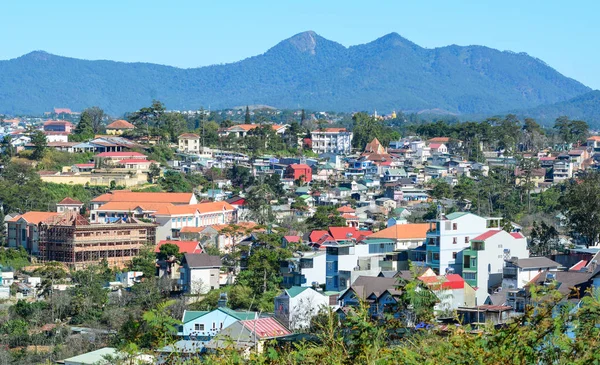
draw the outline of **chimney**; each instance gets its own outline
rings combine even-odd
[[[228,299],[226,291],[220,294],[220,295],[217,306],[220,308],[226,308],[227,306]]]

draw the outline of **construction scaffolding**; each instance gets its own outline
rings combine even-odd
[[[47,219],[39,225],[39,249],[41,262],[54,261],[62,262],[73,269],[77,270],[105,259],[111,267],[124,268],[137,256],[144,245],[149,243],[154,244],[156,227],[154,224],[144,223],[132,218],[117,221],[113,223],[103,224],[90,224],[87,219],[76,212],[65,212],[64,214]]]

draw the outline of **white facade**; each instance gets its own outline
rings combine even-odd
[[[219,277],[220,279],[220,269],[212,267],[200,268],[190,268],[186,266],[180,269],[180,284],[184,286],[186,293],[194,295],[197,294],[205,294],[212,290],[220,288]]]
[[[351,145],[353,134],[344,129],[332,128],[311,132],[312,151],[319,154],[325,153],[348,154],[351,152]]]
[[[318,314],[321,309],[329,307],[329,298],[317,291],[311,288],[293,287],[285,291],[274,300],[275,307],[274,314],[283,324],[291,330],[297,330],[308,329],[312,318]]]
[[[303,286],[310,286],[314,283],[321,285],[326,283],[325,266],[326,268],[326,256],[325,252],[319,251],[311,253],[305,253],[303,257],[300,260],[300,273],[305,276],[306,282]]]
[[[182,152],[196,154],[200,153],[200,136],[195,134],[187,133],[179,136],[178,141],[178,150]]]
[[[463,259],[463,250],[471,247],[471,239],[472,239],[491,229],[500,229],[500,218],[484,218],[471,213],[463,212],[450,214],[442,219],[432,223],[426,239],[427,244],[426,249],[426,261],[429,266],[440,274],[444,274],[448,270],[452,270],[456,273],[462,275]]]
[[[195,210],[192,212],[184,212],[180,214],[168,214],[163,215],[155,214],[155,221],[158,225],[156,231],[156,239],[157,241],[175,238],[179,237],[179,231],[184,227],[202,227],[219,224],[224,224],[235,223],[235,209],[225,209],[219,210],[202,212]]]
[[[236,322],[241,318],[245,319],[247,318],[242,316],[254,317],[254,313],[239,313],[228,308],[218,308],[209,312],[184,311],[181,329],[181,331],[177,334],[187,339],[201,339],[208,340],[218,334],[223,329]]]

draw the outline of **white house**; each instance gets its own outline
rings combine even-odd
[[[223,329],[240,320],[248,320],[256,318],[257,314],[254,312],[245,312],[235,311],[226,307],[220,307],[211,311],[191,311],[185,310],[183,315],[182,322],[178,335],[187,340],[201,341],[206,342],[219,333]]]
[[[463,277],[468,284],[477,289],[476,292],[478,305],[485,304],[488,298],[488,292],[490,289],[494,290],[502,286],[504,261],[512,257],[521,258],[529,258],[529,251],[527,248],[527,239],[520,233],[509,233],[500,229],[493,229],[471,239],[471,247],[463,251],[463,267],[462,269]]]
[[[426,236],[426,264],[439,274],[443,274],[447,271],[451,271],[462,275],[463,263],[463,250],[471,247],[471,239],[476,237],[492,229],[501,229],[500,222],[502,218],[484,218],[468,212],[457,212],[446,215],[442,215],[442,218],[430,223],[430,228]]]
[[[283,325],[292,330],[297,330],[308,329],[312,318],[318,314],[321,309],[329,307],[329,297],[326,296],[310,287],[302,287],[296,286],[286,290],[274,299],[275,308],[275,316]]]
[[[345,154],[349,154],[351,151],[351,145],[353,133],[348,131],[344,128],[326,128],[324,129],[316,130],[311,133],[312,148],[313,152],[320,154],[326,153]]]
[[[184,292],[191,294],[205,294],[214,289],[219,289],[220,285],[219,283],[220,271],[222,264],[219,256],[212,256],[204,253],[198,254],[193,254],[185,253],[180,270],[180,278],[178,283],[182,286]]]
[[[178,150],[181,152],[196,154],[200,153],[200,136],[196,134],[192,133],[184,133],[178,137]]]
[[[517,257],[505,260],[505,265],[503,271],[503,278],[502,287],[508,289],[515,289],[522,288],[543,271],[555,271],[562,265],[546,257],[516,258]]]

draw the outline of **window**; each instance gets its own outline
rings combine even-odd
[[[215,330],[216,328],[216,324],[214,321],[212,324],[212,329]]]
[[[465,239],[465,243],[469,243],[470,239],[469,236],[466,236]]]
[[[463,278],[466,280],[476,280],[476,273],[472,272],[464,272],[463,274]]]
[[[471,258],[471,267],[476,267],[476,258]]]
[[[440,257],[439,253],[433,253],[433,260],[435,261],[439,261],[439,255]]]
[[[195,331],[204,331],[204,324],[198,324],[198,323],[194,325],[195,327]]]
[[[457,230],[457,223],[453,223],[452,225],[452,229],[455,230]]]
[[[454,237],[453,240],[453,244],[457,244],[457,237]]]
[[[457,258],[457,252],[452,252],[452,258],[455,259]]]

